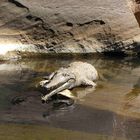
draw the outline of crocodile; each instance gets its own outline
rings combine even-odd
[[[79,61],[77,62],[73,62],[68,65],[68,67],[63,67],[52,73],[47,77],[44,77],[44,81],[43,79],[39,84],[41,87],[45,88],[47,94],[42,96],[42,101],[46,102],[52,96],[58,93],[66,90],[67,89],[73,89],[74,87],[85,86],[90,86],[95,87],[96,85],[95,81],[98,79],[98,73],[94,66],[86,62],[83,62]]]

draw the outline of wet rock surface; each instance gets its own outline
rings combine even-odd
[[[64,53],[92,53],[113,51],[118,52],[124,52],[130,54],[139,52],[139,37],[140,31],[136,20],[133,14],[128,5],[127,1],[121,0],[107,0],[104,2],[100,0],[96,1],[96,0],[77,1],[71,0],[60,1],[52,0],[42,0],[38,2],[37,0],[2,0],[0,3],[0,37],[1,47],[6,49],[0,51],[0,54],[5,54],[9,51],[16,51],[16,53],[7,54],[7,57],[19,56],[21,52],[41,53],[49,54]],[[24,56],[29,56],[28,53]]]

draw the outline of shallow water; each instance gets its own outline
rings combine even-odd
[[[2,62],[0,64],[0,140],[14,140],[18,139],[23,140],[25,139],[30,140],[60,140],[89,140],[140,140],[140,66],[140,59],[136,58],[112,58],[90,57],[82,58],[78,57],[78,58],[37,59],[29,59],[20,61]],[[35,87],[44,75],[47,75],[61,67],[66,66],[71,62],[78,60],[88,62],[94,65],[99,72],[100,78],[97,83],[96,91],[90,88],[75,88],[72,92],[77,99],[74,105],[68,107],[64,106],[55,106],[52,104],[42,104],[40,100],[40,94]],[[14,97],[23,97],[25,101],[15,104],[11,103]]]

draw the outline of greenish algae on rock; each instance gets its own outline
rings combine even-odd
[[[83,132],[73,131],[56,128],[48,127],[44,125],[40,126],[36,125],[32,125],[16,124],[0,124],[0,140],[35,140],[128,140],[124,138],[118,138],[111,136],[102,135],[96,134],[87,133]]]

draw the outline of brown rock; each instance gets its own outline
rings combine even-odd
[[[119,52],[124,52],[128,53],[130,51],[135,52],[139,52],[138,46],[139,40],[140,29],[131,9],[129,8],[129,4],[133,10],[133,2],[129,0],[129,2],[122,0],[108,0],[104,1],[100,0],[82,0],[84,1],[76,0],[36,0],[1,0],[0,5],[0,43],[1,41],[0,47],[4,46],[5,48],[7,45],[7,51],[13,51],[17,50],[21,52],[48,53],[85,53],[108,52],[112,51]],[[138,21],[139,16],[139,12],[136,12],[135,15]],[[138,2],[136,7],[140,7]],[[0,51],[0,54],[6,54],[4,53]]]

